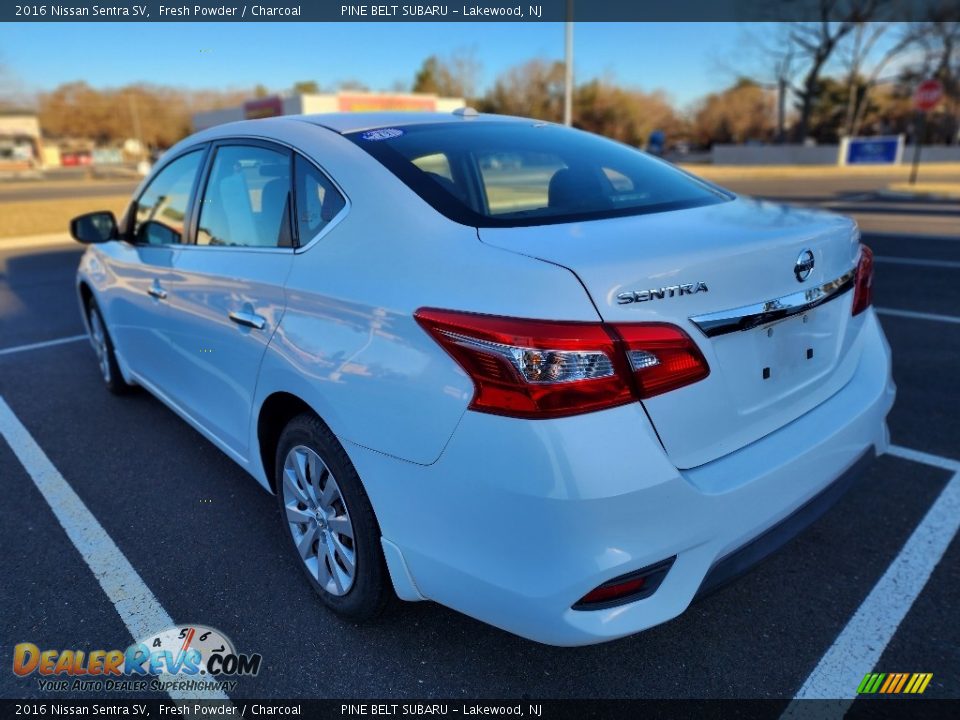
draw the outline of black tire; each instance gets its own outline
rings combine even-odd
[[[392,585],[382,551],[380,529],[368,497],[357,473],[348,456],[329,428],[313,414],[302,414],[289,422],[280,436],[275,457],[275,474],[276,490],[281,520],[294,557],[323,603],[339,615],[354,621],[370,620],[383,612],[393,595]],[[307,526],[302,524],[298,530],[288,521],[284,490],[285,461],[292,450],[299,447],[306,448],[316,453],[336,482],[352,526],[353,538],[338,536],[342,541],[351,543],[355,561],[355,569],[352,584],[344,594],[334,594],[325,587],[298,549],[294,534]],[[329,558],[320,548],[318,535],[316,555],[318,562],[329,562]]]
[[[91,298],[88,302],[87,308],[88,334],[96,354],[101,375],[105,385],[110,392],[116,395],[125,395],[135,387],[125,382],[122,375],[117,362],[113,342],[96,302]],[[102,332],[102,341],[97,335]]]

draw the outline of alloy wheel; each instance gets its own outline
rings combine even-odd
[[[106,333],[98,311],[94,310],[90,314],[89,320],[90,328],[90,338],[92,346],[95,351],[102,376],[108,384],[111,380],[111,373],[109,359],[109,350],[107,344]]]
[[[302,561],[324,589],[332,595],[341,596],[349,592],[356,578],[356,561],[355,535],[348,508],[335,478],[318,454],[306,446],[297,445],[288,452],[284,464],[282,489],[284,510],[294,541]]]

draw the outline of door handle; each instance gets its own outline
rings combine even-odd
[[[159,300],[165,300],[167,297],[167,292],[161,288],[157,285],[148,288],[147,293],[153,297]]]
[[[258,314],[252,312],[238,311],[233,311],[229,313],[229,319],[237,324],[258,329],[263,329],[266,323],[266,319]]]

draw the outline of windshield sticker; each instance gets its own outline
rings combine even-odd
[[[377,141],[386,140],[404,135],[404,131],[398,128],[383,128],[374,130],[367,131],[361,134],[362,140]]]

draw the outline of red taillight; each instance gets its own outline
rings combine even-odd
[[[866,310],[872,304],[872,291],[874,268],[873,251],[866,245],[861,245],[861,253],[855,277],[855,286],[852,310],[854,316]]]
[[[698,347],[684,331],[675,326],[658,323],[644,324],[620,324],[612,326],[622,339],[637,387],[637,394],[640,399],[646,399],[701,380],[709,375],[709,367]]]
[[[531,418],[561,417],[612,407],[655,395],[700,380],[710,372],[704,358],[690,338],[680,329],[666,324],[629,324],[612,326],[598,323],[529,320],[425,308],[414,313],[418,322],[468,372],[476,387],[471,409],[516,417]]]

